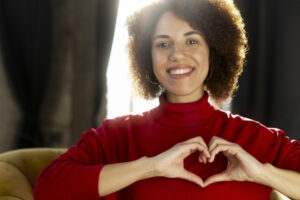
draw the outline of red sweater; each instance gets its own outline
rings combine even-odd
[[[152,157],[170,148],[177,143],[199,135],[208,143],[214,135],[238,144],[263,163],[267,162],[279,167],[294,170],[300,172],[300,143],[294,140],[290,141],[282,130],[267,128],[259,123],[215,108],[209,104],[207,95],[197,102],[180,104],[167,103],[161,96],[159,106],[141,115],[130,115],[108,120],[104,120],[102,125],[97,130],[91,129],[84,133],[76,145],[71,147],[68,151],[50,164],[41,174],[35,186],[34,195],[36,200],[57,200],[61,199],[68,200],[85,200],[94,199],[117,200],[121,199],[130,200],[150,200],[168,199],[177,200],[202,199],[217,200],[221,199],[240,200],[263,200],[270,199],[271,188],[251,182],[235,182],[237,181],[215,183],[207,187],[202,188],[193,183],[181,179],[157,177],[139,181],[113,194],[103,197],[98,196],[98,178],[103,165],[135,160],[143,156]],[[222,154],[218,155],[213,163],[209,164],[199,163],[197,159],[198,152],[186,157],[184,163],[186,169],[198,175],[204,179],[225,169],[227,160]]]

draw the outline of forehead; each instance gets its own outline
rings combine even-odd
[[[157,36],[155,35],[165,34],[169,35],[170,34],[179,34],[184,33],[190,31],[196,31],[184,20],[183,20],[171,12],[167,12],[163,14],[158,21],[153,34],[153,37]]]

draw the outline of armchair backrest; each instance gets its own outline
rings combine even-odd
[[[48,148],[36,148],[32,149],[25,149],[15,150],[0,154],[0,200],[15,200],[19,199],[28,200],[33,200],[33,187],[41,171],[52,161],[60,155],[66,151],[66,149]]]

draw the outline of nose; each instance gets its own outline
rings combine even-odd
[[[179,46],[180,45],[173,45],[173,49],[172,47],[169,57],[169,58],[171,61],[175,61],[179,60],[183,58],[185,54],[185,52],[184,48]]]

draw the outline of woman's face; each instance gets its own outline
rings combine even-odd
[[[204,95],[204,82],[207,76],[209,68],[209,48],[204,38],[199,32],[195,30],[185,21],[179,18],[171,12],[168,12],[163,14],[157,24],[152,39],[152,52],[153,70],[155,75],[158,80],[167,91],[167,98],[169,102],[178,103],[197,101]]]

